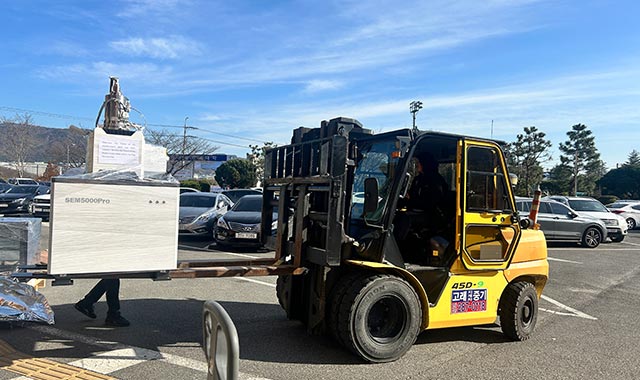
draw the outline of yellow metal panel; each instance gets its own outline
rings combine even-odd
[[[467,272],[466,274],[452,275],[449,280],[437,304],[430,309],[428,329],[476,325],[496,322],[498,304],[503,291],[508,283],[500,271],[488,271],[486,272]]]

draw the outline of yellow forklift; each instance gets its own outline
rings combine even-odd
[[[339,118],[322,123],[320,128],[295,130],[291,144],[270,150],[266,153],[262,233],[264,237],[270,236],[271,216],[276,210],[278,219],[275,241],[276,256],[285,264],[306,269],[302,276],[280,275],[277,284],[278,299],[290,318],[301,320],[310,331],[329,331],[339,342],[367,362],[395,361],[409,349],[423,330],[494,323],[498,317],[503,331],[512,340],[527,340],[533,332],[538,314],[538,301],[548,277],[546,242],[541,231],[529,228],[529,219],[519,222],[505,161],[500,145],[494,141],[450,134],[405,129],[375,135],[353,119]],[[422,174],[416,171],[421,157],[427,157],[442,185],[436,196],[411,191]],[[437,199],[407,199],[432,196]]]

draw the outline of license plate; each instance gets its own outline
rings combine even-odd
[[[0,208],[7,207],[8,207],[8,204],[0,204]]]
[[[240,232],[236,233],[236,238],[241,239],[256,239],[257,237],[257,233],[251,233]]]

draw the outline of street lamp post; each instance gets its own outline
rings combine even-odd
[[[417,133],[416,119],[416,115],[419,110],[423,108],[423,105],[421,101],[414,101],[410,102],[410,113],[412,113],[413,123],[413,129],[414,133]]]

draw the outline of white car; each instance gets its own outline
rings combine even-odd
[[[544,198],[558,201],[567,205],[576,212],[581,215],[586,215],[596,217],[602,220],[605,224],[607,228],[607,236],[614,242],[622,242],[627,234],[627,221],[622,217],[610,211],[600,202],[594,198],[586,197],[549,196]]]
[[[30,211],[31,215],[35,217],[39,217],[48,222],[50,215],[50,194],[44,194],[40,195],[34,197],[32,202],[30,206]]]
[[[626,221],[628,230],[632,230],[640,226],[640,201],[631,202],[625,201],[619,201],[612,204],[607,205],[607,208],[616,214],[623,217]]]
[[[15,185],[40,185],[38,182],[33,179],[29,178],[10,178],[6,181],[10,184]]]

